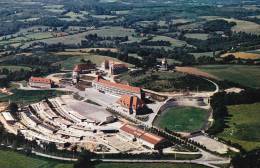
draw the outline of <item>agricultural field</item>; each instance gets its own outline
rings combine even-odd
[[[207,40],[209,36],[209,34],[203,33],[189,33],[185,34],[186,39],[187,38],[191,38],[201,40]]]
[[[184,41],[178,40],[170,37],[164,36],[154,36],[152,40],[150,41],[169,41],[173,47],[182,47],[186,45],[189,45]]]
[[[222,133],[218,134],[218,137],[222,138],[228,141],[230,140],[231,142],[240,144],[245,150],[251,150],[260,147],[260,131],[259,133],[260,125],[259,121],[260,115],[260,103],[256,103],[254,104],[248,104],[238,105],[228,106],[228,110],[231,117],[227,120],[228,127],[226,128],[225,129]]]
[[[244,52],[237,52],[233,53],[226,53],[222,55],[221,56],[221,57],[225,57],[229,55],[234,55],[236,59],[237,58],[246,59],[250,59],[254,60],[256,59],[260,59],[260,53],[256,53]]]
[[[215,90],[215,86],[213,84],[206,80],[199,77],[178,72],[153,72],[149,71],[144,74],[130,75],[129,73],[125,73],[119,76],[119,81],[123,83],[128,83],[135,86],[144,87],[145,89],[149,89],[154,91],[163,92],[169,92],[185,90],[189,87],[189,90],[194,91],[198,89],[200,91],[211,91]]]
[[[233,28],[232,26],[232,31],[237,32],[243,32],[256,34],[260,34],[260,25],[256,23],[248,21],[241,20],[232,18],[227,18],[215,16],[202,16],[204,17],[199,17],[207,20],[212,20],[221,19],[225,20],[229,22],[235,22],[236,24]]]
[[[167,128],[179,132],[191,132],[196,131],[201,129],[207,121],[208,113],[206,110],[198,108],[190,107],[173,107],[165,110],[166,111],[161,112],[160,116],[157,117],[154,123],[154,125],[155,125],[161,128]]]
[[[196,58],[198,58],[202,56],[213,57],[214,57],[214,53],[212,52],[203,52],[199,53],[188,53],[194,56]],[[219,54],[219,51],[217,51],[216,50],[215,55]]]
[[[260,66],[256,66],[238,65],[206,65],[204,66],[200,66],[196,67],[198,68],[202,71],[210,74],[215,76],[219,78],[219,79],[226,80],[240,84],[248,87],[259,88],[260,88]]]
[[[26,155],[15,152],[3,150],[0,150],[0,162],[1,168],[42,168],[71,168],[73,167],[72,164],[68,163],[64,163],[56,161],[50,160],[34,157],[26,156]]]

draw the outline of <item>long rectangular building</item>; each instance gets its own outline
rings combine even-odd
[[[163,145],[166,141],[166,139],[164,138],[151,133],[149,133],[131,125],[127,124],[125,124],[119,129],[122,131],[127,134],[128,137],[133,140],[135,139],[140,142],[140,143],[153,149],[157,149],[163,147]]]
[[[143,97],[144,99],[145,95],[141,88],[139,87],[134,87],[132,86],[119,83],[116,83],[105,80],[99,76],[92,82],[93,89],[94,88],[101,92],[108,93],[121,96],[124,95],[129,95],[136,96],[142,99]]]
[[[52,88],[54,84],[55,83],[51,80],[46,78],[38,77],[31,77],[29,80],[29,84],[31,87],[40,88]]]

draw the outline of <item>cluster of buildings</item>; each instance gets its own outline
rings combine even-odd
[[[77,64],[74,68],[72,74],[72,80],[73,84],[75,84],[79,82],[80,78],[80,74],[90,73],[92,71],[96,69],[96,65],[90,62],[86,62],[88,63],[81,64]]]

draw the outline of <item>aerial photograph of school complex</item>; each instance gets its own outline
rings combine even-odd
[[[0,168],[260,168],[260,0],[85,0],[0,0]]]

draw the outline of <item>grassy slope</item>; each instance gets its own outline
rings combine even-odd
[[[182,89],[186,89],[188,88],[193,91],[197,90],[197,86],[200,91],[210,90],[214,90],[215,86],[207,81],[198,77],[193,76],[184,74],[179,72],[150,72],[150,71],[145,74],[141,74],[134,76],[132,76],[127,73],[121,74],[120,79],[121,81],[126,83],[126,82],[131,84],[131,85],[144,87],[144,88],[156,91],[163,92],[169,92]]]
[[[65,163],[51,160],[47,160],[43,158],[31,157],[29,157],[23,154],[20,154],[16,152],[0,150],[0,167],[3,168],[55,168],[71,168],[74,166],[70,163]],[[155,163],[131,163],[133,164],[125,163],[101,163],[97,165],[96,164],[96,168],[191,168],[189,167],[196,168],[207,168],[204,166],[197,165],[183,164],[167,164],[161,163],[163,164]]]
[[[59,62],[60,65],[61,63],[62,68],[68,70],[72,70],[75,64],[79,64],[81,60],[81,59],[90,60],[94,63],[99,66],[102,62],[106,59],[122,62],[115,58],[104,56],[97,55],[88,53],[81,53],[80,55],[71,57],[63,61]],[[66,55],[66,54],[70,55],[70,53],[68,52],[64,52],[57,55]],[[126,64],[130,67],[132,67],[132,65],[130,64]]]
[[[219,134],[218,136],[227,140],[231,140],[232,142],[240,144],[243,148],[247,150],[251,150],[255,148],[260,147],[260,131],[259,133],[260,127],[259,119],[260,117],[260,103],[256,103],[256,104],[243,105],[239,105],[229,106],[228,108],[229,112],[232,116],[228,122],[229,128],[225,128],[224,132]]]
[[[54,161],[47,160],[30,157],[24,156],[26,155],[20,154],[15,152],[7,151],[0,150],[0,167],[3,168],[43,168],[72,168],[72,164],[66,163],[62,163]]]
[[[260,66],[255,66],[237,65],[210,65],[206,66],[199,66],[198,68],[204,71],[214,75],[220,78],[220,79],[224,79],[247,86],[256,88],[260,88]]]
[[[156,119],[155,125],[157,125],[162,128],[164,128],[166,127],[172,130],[181,131],[185,131],[190,132],[195,131],[203,127],[204,124],[207,119],[207,113],[205,110],[197,108],[189,107],[175,107],[167,109],[165,112],[163,112],[160,117],[161,118]]]
[[[150,163],[131,163],[133,164],[126,163],[102,163],[98,165],[97,164],[96,168],[192,168],[207,168],[204,166],[197,165],[183,164],[166,164]]]

